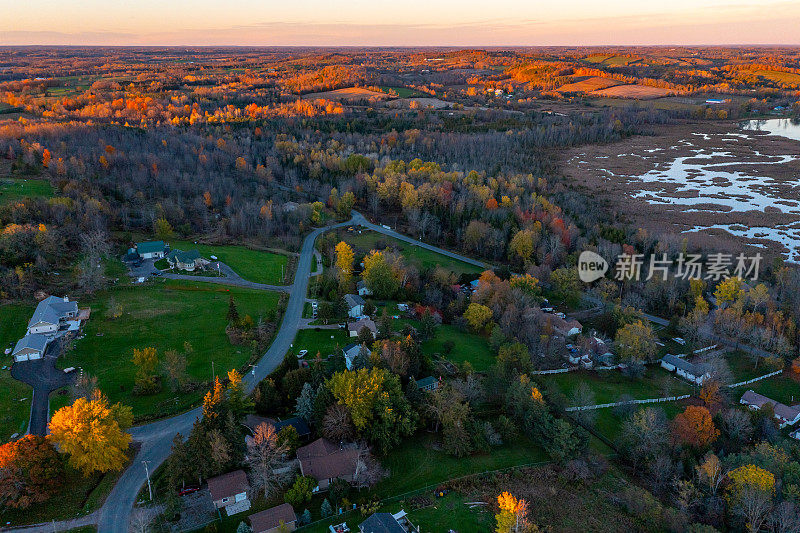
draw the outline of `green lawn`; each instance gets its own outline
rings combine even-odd
[[[229,297],[233,296],[241,316],[249,313],[256,321],[276,308],[279,297],[277,293],[222,286],[199,282],[159,280],[150,284],[132,287],[119,287],[98,295],[91,301],[78,301],[81,307],[90,306],[93,314],[85,327],[85,339],[76,340],[73,349],[58,360],[61,367],[81,367],[90,374],[98,377],[99,386],[113,402],[120,401],[131,406],[136,417],[160,417],[183,410],[197,403],[205,391],[205,386],[191,393],[175,394],[166,387],[158,394],[146,396],[133,395],[135,368],[131,360],[134,348],[156,347],[161,357],[166,349],[182,349],[184,341],[189,341],[195,350],[188,358],[187,372],[198,382],[211,381],[213,360],[217,375],[223,375],[227,370],[247,364],[252,350],[247,346],[233,346],[229,342],[225,331]],[[106,311],[112,297],[122,306],[123,316],[115,320],[106,319]]]
[[[625,417],[618,416],[613,408],[597,409],[594,427],[596,431],[608,439],[613,442],[617,439],[620,433]],[[664,403],[639,405],[633,407],[634,410],[650,407],[662,409],[669,420],[671,420],[679,413],[684,411],[686,406],[685,402],[662,402]]]
[[[442,498],[435,500],[434,505],[413,511],[407,511],[409,519],[414,526],[419,526],[428,533],[448,533],[453,530],[463,533],[481,532],[492,531],[495,524],[494,517],[489,506],[471,508],[464,503],[472,500],[458,493],[451,493]]]
[[[620,372],[614,370],[598,372],[583,372],[579,371],[556,374],[534,376],[535,381],[539,382],[543,385],[554,387],[566,395],[568,404],[571,400],[571,394],[581,382],[586,383],[595,394],[595,399],[598,404],[617,402],[622,394],[628,394],[635,399],[644,399],[692,393],[692,386],[688,383],[673,376],[659,367],[649,366],[641,379],[632,379],[625,376]]]
[[[785,373],[750,384],[731,389],[733,401],[738,402],[744,392],[750,390],[768,397],[773,400],[788,405],[792,405],[800,401],[800,385]]]
[[[734,383],[751,379],[772,372],[767,368],[762,364],[756,367],[753,360],[750,355],[742,351],[736,351],[726,352],[725,359],[732,373]]]
[[[424,96],[422,93],[413,89],[405,87],[389,86],[379,86],[383,91],[388,92],[392,91],[397,94],[401,98],[408,98]]]
[[[5,366],[5,369],[0,368],[0,390],[4,391],[0,398],[0,442],[5,442],[15,433],[23,434],[26,429],[29,417],[32,392],[31,388],[11,377],[10,370],[13,360],[12,355],[6,355],[0,352],[2,360],[0,367]],[[27,323],[35,307],[29,305],[13,304],[0,305],[0,346],[4,352],[6,348],[11,347],[25,334]]]
[[[251,249],[243,246],[194,244],[192,241],[172,240],[168,242],[173,249],[189,250],[195,249],[206,259],[213,255],[229,266],[244,279],[258,283],[283,285],[291,283],[291,279],[283,280],[281,276],[288,266],[288,256],[281,254]]]
[[[350,232],[339,232],[339,239],[343,240],[355,248],[361,254],[365,254],[371,250],[377,248],[379,243],[393,247],[403,255],[407,262],[416,266],[422,270],[439,266],[449,269],[457,274],[468,273],[478,274],[484,270],[479,267],[445,256],[430,250],[371,231],[364,230],[359,234],[357,230]]]
[[[495,358],[492,354],[486,338],[470,332],[465,332],[451,325],[442,324],[436,330],[435,337],[422,343],[422,349],[429,354],[439,353],[443,357],[455,363],[460,364],[466,361],[470,362],[476,372],[485,372],[495,363]],[[454,342],[454,347],[449,354],[445,354],[444,345],[448,340]]]
[[[318,351],[324,359],[328,355],[333,354],[337,346],[341,348],[350,343],[355,341],[355,339],[351,339],[346,331],[339,329],[334,330],[322,329],[318,331],[313,329],[304,329],[298,331],[294,341],[293,350],[295,354],[301,350],[308,350],[307,359],[314,359]]]
[[[1,178],[0,181],[0,205],[11,203],[27,197],[48,197],[53,195],[53,189],[49,181],[44,179]]]
[[[407,440],[379,460],[390,473],[389,477],[378,484],[373,491],[379,498],[396,496],[455,478],[520,465],[550,460],[545,451],[526,437],[520,437],[518,441],[493,449],[489,453],[476,455],[464,458],[456,458],[437,448],[437,437],[423,432]]]

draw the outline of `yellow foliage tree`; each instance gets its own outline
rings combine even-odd
[[[742,279],[735,277],[730,277],[719,283],[714,293],[718,305],[724,307],[726,304],[734,302],[740,299],[744,294],[743,283]]]
[[[97,389],[91,399],[79,398],[70,406],[64,407],[55,412],[49,425],[51,437],[62,452],[68,454],[70,464],[81,471],[87,476],[93,472],[105,472],[121,470],[126,462],[126,453],[132,437],[125,431],[131,426],[133,418],[131,409],[118,403],[110,406],[107,398]]]
[[[349,284],[352,277],[353,264],[354,260],[354,253],[351,247],[343,241],[341,241],[335,246],[336,258],[336,271],[340,286],[345,287]]]
[[[330,378],[329,387],[333,395],[339,403],[347,407],[350,413],[351,419],[356,429],[360,431],[366,427],[372,418],[372,410],[381,393],[386,376],[386,370],[378,368],[366,369],[362,368],[356,371],[345,371],[336,373]]]
[[[492,310],[486,306],[474,302],[469,304],[463,315],[472,329],[478,332],[481,332],[486,330],[490,324],[493,314]]]
[[[504,492],[498,496],[499,513],[495,515],[496,521],[496,533],[515,533],[528,530],[527,519],[527,502],[523,499],[518,499],[508,492]]]

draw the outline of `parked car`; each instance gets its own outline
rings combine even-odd
[[[200,486],[187,486],[189,487],[185,487],[178,492],[178,496],[182,496],[196,492],[200,490]]]
[[[297,357],[298,359],[302,359],[303,358],[308,354],[308,350],[304,349],[298,352]]]

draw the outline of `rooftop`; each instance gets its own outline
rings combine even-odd
[[[278,527],[281,523],[286,524],[296,521],[296,516],[291,504],[285,503],[275,507],[253,514],[248,517],[253,531],[253,533],[258,533],[267,531]]]
[[[238,470],[208,479],[208,486],[213,502],[224,498],[231,497],[237,494],[245,492],[249,489],[249,485],[246,474],[243,470]]]

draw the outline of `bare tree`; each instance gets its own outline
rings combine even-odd
[[[358,457],[356,463],[356,470],[353,479],[355,486],[359,488],[369,487],[375,484],[386,476],[387,472],[381,465],[372,455],[366,445],[362,444],[358,450]]]
[[[772,512],[770,518],[770,525],[775,533],[800,533],[800,509],[792,502],[787,500],[780,503]]]
[[[351,418],[347,407],[339,404],[335,404],[329,407],[323,419],[322,426],[322,432],[325,437],[335,442],[338,442],[350,440],[354,437],[355,433]]]
[[[150,526],[157,514],[157,512],[154,508],[148,507],[140,507],[135,509],[131,515],[129,527],[129,531],[132,533],[146,533],[150,530]]]
[[[259,490],[263,490],[266,499],[281,488],[285,480],[285,474],[276,472],[283,462],[284,457],[289,448],[284,444],[279,444],[278,435],[273,424],[261,423],[256,428],[254,436],[248,441],[246,462],[250,468],[254,481],[254,486]]]

